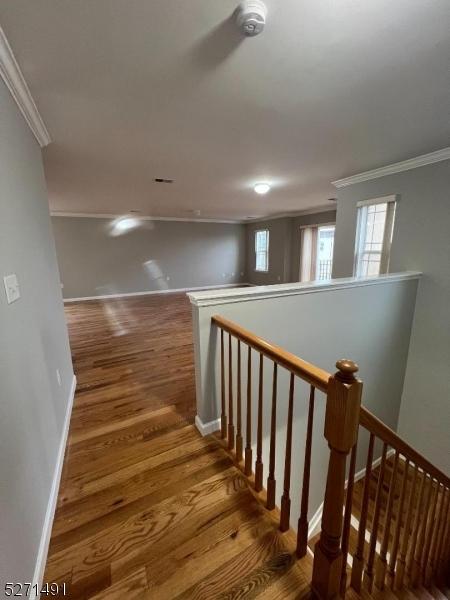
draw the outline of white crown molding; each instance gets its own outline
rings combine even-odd
[[[320,206],[293,213],[286,212],[264,217],[260,217],[249,219],[227,219],[174,217],[147,216],[131,213],[114,214],[110,213],[91,213],[75,212],[51,211],[50,214],[53,217],[82,218],[107,219],[116,219],[128,217],[134,217],[137,219],[145,221],[163,221],[186,222],[217,223],[239,224],[256,223],[275,220],[288,217],[297,217],[306,215],[317,214],[336,210],[335,205],[329,206]]]
[[[35,103],[27,84],[7,39],[3,31],[0,26],[0,74],[26,121],[41,147],[46,146],[52,141]]]
[[[185,222],[214,223],[239,224],[244,224],[243,220],[219,219],[195,218],[168,217],[146,216],[132,213],[122,214],[90,213],[78,213],[58,211],[51,211],[50,214],[53,217],[76,218],[112,219],[115,219],[132,217],[142,221],[162,221]]]
[[[438,162],[450,159],[450,146],[440,150],[426,154],[410,159],[361,173],[345,178],[331,182],[337,188],[341,188],[366,181],[398,173]]]
[[[293,212],[276,213],[276,214],[264,217],[264,216],[247,219],[242,222],[249,223],[256,223],[275,220],[283,218],[291,218],[326,212],[336,211],[336,204],[334,203],[329,205],[323,205],[307,209],[301,211]]]

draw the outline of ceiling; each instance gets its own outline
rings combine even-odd
[[[32,0],[0,0],[0,21],[54,142],[43,150],[52,211],[119,214],[138,209],[143,215],[178,217],[200,216],[204,218],[240,219],[334,205],[327,199],[337,194],[330,181],[446,147],[450,136],[450,0],[267,0],[268,20],[265,31],[256,38],[242,38],[231,19],[238,0]],[[251,187],[258,181],[270,181],[273,190],[265,196],[257,196]],[[175,179],[173,184],[156,184],[157,177]]]

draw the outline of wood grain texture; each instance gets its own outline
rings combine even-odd
[[[278,531],[278,516],[268,512],[226,450],[214,436],[202,438],[193,425],[195,398],[191,314],[189,303],[184,294],[74,303],[65,308],[78,384],[44,581],[65,581],[68,585],[68,597],[79,600],[129,599],[224,598],[283,597],[283,590],[291,591],[285,597],[308,597],[310,593],[311,558],[295,561],[295,539],[291,530],[283,534]]]

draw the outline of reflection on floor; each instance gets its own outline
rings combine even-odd
[[[170,600],[174,598],[295,598],[309,596],[310,557],[295,562],[292,555],[296,540],[289,534],[279,534],[275,516],[265,510],[227,454],[213,436],[202,439],[193,425],[195,402],[191,316],[189,303],[184,293],[114,300],[73,303],[66,307],[71,345],[78,384],[45,577],[45,582],[67,582],[69,598],[107,600],[141,598]]]

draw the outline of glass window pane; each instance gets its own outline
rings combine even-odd
[[[255,269],[258,271],[268,271],[268,254],[269,234],[269,230],[259,230],[255,232]]]
[[[335,226],[323,226],[318,228],[317,243],[316,276],[316,280],[322,281],[331,279],[332,272],[333,252],[334,244]]]
[[[381,269],[382,257],[388,208],[390,209],[391,205],[387,203],[367,205],[359,209],[359,237],[357,241],[356,254],[356,276],[371,276],[379,274]]]

